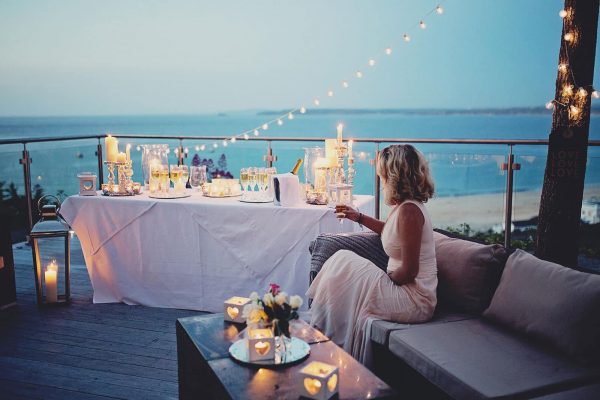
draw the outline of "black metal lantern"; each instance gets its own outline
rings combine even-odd
[[[70,239],[72,235],[72,231],[69,225],[59,214],[60,202],[58,198],[47,194],[38,201],[38,209],[42,218],[33,226],[30,234],[32,246],[33,260],[38,305],[61,304],[70,302]],[[54,198],[57,204],[47,204],[42,206],[42,201],[47,198]]]

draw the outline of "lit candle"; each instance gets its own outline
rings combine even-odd
[[[116,138],[109,135],[105,139],[106,157],[106,161],[111,162],[116,162],[117,160],[118,146],[118,142]]]
[[[337,149],[336,151],[337,144],[337,140],[335,139],[326,139],[325,142],[326,158],[332,161],[332,165],[335,165],[337,158]],[[327,166],[329,165],[324,165]]]
[[[340,145],[341,145],[342,141],[343,128],[343,124],[339,123],[337,126],[337,140]]]
[[[47,267],[45,273],[46,297],[46,303],[54,303],[58,301],[57,288],[57,280],[58,266],[54,260]]]
[[[348,153],[349,159],[353,159],[353,140],[349,140],[348,143]]]
[[[126,147],[126,161],[128,162],[132,161],[131,160],[130,154],[131,144],[127,144]]]
[[[127,162],[126,161],[126,154],[122,152],[119,152],[116,157],[116,162],[121,163]]]

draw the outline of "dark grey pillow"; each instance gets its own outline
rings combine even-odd
[[[489,304],[500,279],[504,265],[508,256],[506,249],[501,245],[486,245],[456,238],[451,238],[434,231],[435,248],[438,272],[438,303],[441,307],[469,313],[481,313]]]
[[[518,250],[509,257],[499,285],[489,307],[484,313],[484,317],[551,344],[563,352],[582,361],[598,363],[600,358],[600,276],[576,271],[560,265],[539,259],[521,250]]]

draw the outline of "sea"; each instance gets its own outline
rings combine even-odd
[[[344,139],[392,138],[397,139],[547,139],[551,128],[552,113],[544,111],[513,110],[443,111],[435,110],[322,110],[317,113],[295,114],[293,119],[281,118],[282,125],[273,123],[256,138],[251,132],[248,141],[241,137],[224,147],[221,140],[184,139],[191,136],[221,136],[230,138],[277,118],[281,113],[257,110],[195,115],[94,116],[46,117],[0,117],[0,139],[67,137],[110,134],[115,135],[171,135],[183,137],[183,145],[187,150],[186,163],[212,161],[213,165],[238,177],[240,168],[266,165],[263,158],[267,152],[267,141],[256,140],[277,137],[303,137],[316,139],[308,142],[272,142],[272,150],[277,159],[274,165],[280,173],[289,171],[297,159],[304,157],[306,147],[324,146],[318,138],[335,138],[338,123],[344,123]],[[441,197],[504,192],[507,178],[500,167],[506,159],[509,148],[505,145],[415,144],[429,159],[436,186],[437,195]],[[34,143],[27,145],[31,159],[32,186],[39,185],[45,193],[67,195],[78,193],[78,172],[98,172],[96,152],[98,139]],[[542,186],[547,150],[547,146],[522,145],[512,148],[516,160],[522,167],[515,174],[514,186],[516,191],[539,190]],[[19,162],[23,148],[21,144],[0,145],[0,183],[5,197],[10,187],[20,195],[24,192],[23,167]],[[356,173],[355,180],[355,194],[374,194],[374,172],[372,162],[376,149],[375,144],[356,142],[354,148]],[[166,143],[172,151],[179,145],[179,141],[166,139],[122,138],[120,142],[122,152],[126,143],[131,143],[135,171],[134,180],[141,181],[141,153],[138,149],[142,144]],[[600,185],[600,147],[589,147],[586,185]],[[591,116],[590,139],[600,141],[600,114]],[[170,151],[170,163],[176,163],[175,152]],[[300,179],[304,181],[304,173],[301,168]]]

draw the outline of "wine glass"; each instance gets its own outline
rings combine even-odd
[[[250,186],[250,191],[253,192],[257,183],[257,175],[258,173],[257,168],[253,167],[249,168],[248,169],[248,182]]]
[[[200,186],[206,181],[206,176],[205,174],[206,166],[190,166],[190,185],[195,191],[199,191]]]
[[[242,188],[242,198],[245,198],[248,182],[248,169],[243,167],[240,171],[240,184]]]
[[[180,168],[180,176],[181,188],[183,192],[187,186],[188,181],[189,177],[189,167],[186,165],[181,165]]]
[[[171,165],[170,168],[170,178],[174,188],[175,192],[179,192],[179,184],[181,177],[181,171],[179,166],[177,165]]]
[[[161,165],[159,164],[152,164],[150,167],[150,172],[149,185],[150,193],[152,193],[156,192],[160,184],[160,177]]]

